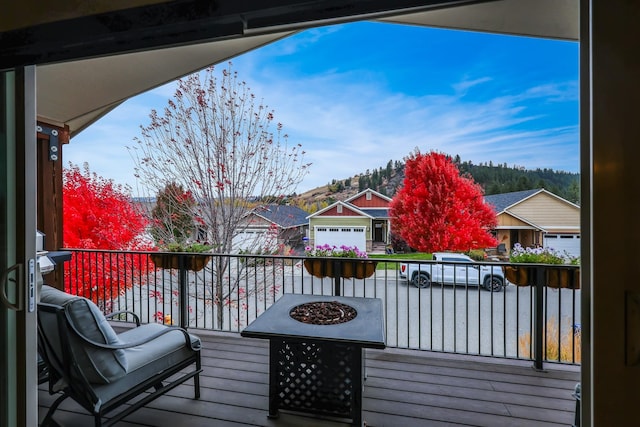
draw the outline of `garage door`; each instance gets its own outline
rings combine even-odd
[[[544,238],[544,247],[552,248],[562,253],[565,251],[569,254],[573,256],[580,256],[580,236],[573,234],[547,234]]]
[[[339,247],[343,245],[352,247],[355,246],[359,249],[365,250],[366,246],[366,232],[365,227],[315,227],[315,245],[323,245],[327,244],[331,246],[335,246]]]
[[[241,251],[247,253],[251,253],[256,254],[269,252],[277,246],[276,238],[266,229],[248,229],[238,233],[233,238],[233,252],[237,253]]]

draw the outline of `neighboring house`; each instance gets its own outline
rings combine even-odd
[[[301,248],[303,244],[303,239],[308,233],[308,212],[293,206],[271,204],[259,206],[246,213],[236,229],[232,244],[234,252],[242,251],[252,253],[263,253],[275,250],[282,245]],[[156,197],[133,198],[134,203],[149,215],[156,203]],[[196,228],[191,238],[200,241],[210,241],[206,227],[201,226]]]
[[[293,248],[302,245],[303,239],[307,234],[308,224],[308,212],[294,206],[270,204],[257,207],[245,215],[234,236],[233,241],[234,251],[243,251],[253,253],[263,253],[272,251],[283,245],[289,246]]]
[[[356,246],[367,251],[371,251],[376,247],[384,246],[389,240],[390,225],[388,207],[391,200],[390,198],[371,189],[367,189],[343,201],[339,201],[313,214],[308,216],[310,234],[309,238],[311,246],[328,244],[338,246]]]
[[[496,239],[509,251],[516,242],[526,247],[537,246],[549,247],[561,251],[565,251],[574,256],[580,256],[580,207],[544,189],[535,189],[508,193],[485,196],[485,202],[493,206],[497,216],[498,224],[495,230]]]

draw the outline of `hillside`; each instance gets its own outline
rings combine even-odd
[[[518,166],[496,165],[492,163],[475,165],[471,162],[462,162],[458,155],[453,159],[462,174],[468,174],[479,184],[484,188],[486,195],[540,188],[544,188],[549,191],[574,203],[580,204],[579,195],[579,174],[549,169],[542,169],[528,170]],[[385,167],[379,167],[345,179],[332,179],[327,185],[310,190],[296,196],[295,200],[298,205],[314,206],[315,210],[339,200],[344,200],[367,188],[371,188],[392,198],[402,185],[404,178],[404,162],[390,160]]]

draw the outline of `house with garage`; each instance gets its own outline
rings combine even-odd
[[[498,252],[505,252],[510,250],[516,242],[526,247],[540,246],[552,248],[561,252],[565,251],[573,256],[580,256],[580,207],[575,204],[544,189],[529,190],[484,196],[485,202],[492,205],[497,215],[498,224],[495,230],[495,236],[500,243]]]
[[[389,217],[389,208],[390,198],[371,189],[367,189],[343,201],[339,201],[313,214],[308,216],[309,230],[309,242],[311,246],[328,244],[338,246],[355,246],[370,252],[376,250],[384,251],[384,247],[389,241],[390,224]]]
[[[292,248],[302,246],[304,238],[307,234],[308,225],[307,212],[295,206],[271,204],[258,206],[245,214],[234,235],[233,240],[234,252],[254,253],[269,253],[283,246],[288,246]]]

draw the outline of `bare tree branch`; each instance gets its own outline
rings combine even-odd
[[[208,232],[208,241],[218,253],[233,253],[233,236],[244,231],[243,216],[256,205],[255,201],[270,198],[278,199],[293,193],[308,171],[310,164],[305,162],[301,144],[290,145],[280,123],[274,123],[274,112],[257,99],[245,82],[240,80],[229,62],[219,78],[215,76],[213,67],[179,80],[176,92],[161,114],[154,110],[150,114],[151,123],[147,126],[141,126],[141,137],[135,139],[136,145],[129,150],[136,165],[135,173],[145,188],[156,194],[172,182],[193,194],[197,204],[197,213]],[[216,302],[220,303],[224,298],[221,287],[215,291]],[[226,266],[217,265],[216,269],[220,277],[226,270]]]

